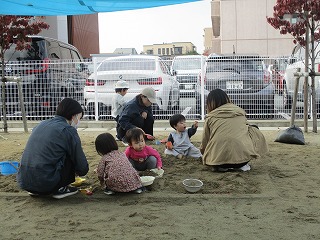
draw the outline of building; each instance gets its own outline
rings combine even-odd
[[[45,20],[51,27],[47,30],[42,30],[41,35],[57,39],[64,42],[71,44],[78,48],[78,49],[84,58],[90,58],[90,54],[96,54],[100,52],[99,47],[99,37],[98,18],[98,14],[93,14],[89,15],[63,16],[47,16]]]
[[[211,7],[212,36],[208,36],[205,29],[205,38],[204,42],[211,41],[211,52],[226,54],[235,52],[240,54],[255,53],[262,55],[275,56],[281,56],[290,55],[291,52],[294,46],[292,37],[290,34],[282,35],[275,29],[267,23],[266,17],[273,15],[273,7],[277,0],[211,0]]]
[[[205,28],[204,31],[204,36],[203,34],[204,40],[204,52],[203,54],[207,55],[212,52],[218,52],[214,50],[216,49],[213,49],[212,43],[213,39],[213,33],[212,28]],[[219,50],[220,48],[220,44],[218,47],[217,43],[214,47],[218,48]]]
[[[136,55],[138,54],[135,48],[116,48],[113,53],[115,54],[126,55]]]
[[[146,54],[150,55],[169,56],[181,55],[192,54],[196,52],[196,46],[190,42],[173,42],[171,43],[156,44],[150,45],[143,45],[143,52]]]

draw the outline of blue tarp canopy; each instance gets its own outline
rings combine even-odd
[[[91,14],[101,12],[110,12],[128,10],[157,7],[162,6],[193,2],[200,1],[198,0],[0,0],[0,15],[9,15],[32,16],[43,16],[66,15],[72,15]]]

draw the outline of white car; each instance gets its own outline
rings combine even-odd
[[[171,74],[167,65],[160,57],[147,55],[131,55],[127,56],[109,57],[100,63],[97,68],[97,86],[95,86],[95,73],[91,74],[87,80],[84,89],[84,98],[86,110],[93,113],[96,98],[99,106],[107,107],[109,113],[112,103],[113,96],[115,95],[115,85],[117,81],[122,80],[128,81],[129,89],[125,96],[126,100],[130,100],[140,93],[143,88],[147,87],[151,87],[155,89],[157,98],[157,104],[160,110],[174,110],[179,109],[179,83],[176,79],[176,77]]]
[[[177,56],[173,59],[171,67],[171,71],[175,73],[180,85],[180,95],[184,97],[194,97],[195,95],[196,85],[199,80],[201,76],[201,72],[204,67],[205,63],[207,57],[202,55],[183,55],[181,56]]]
[[[284,76],[285,82],[285,87],[287,91],[290,107],[291,109],[291,104],[293,100],[296,78],[293,74],[297,72],[298,67],[302,73],[305,69],[305,48],[300,46],[301,45],[296,45],[293,49],[292,53],[288,60],[288,64],[286,68]],[[297,107],[303,108],[304,96],[304,77],[301,77],[299,81],[297,96]],[[315,75],[315,81],[316,101],[317,113],[320,113],[320,77]],[[320,71],[320,59],[319,55],[320,49],[320,44],[316,44],[317,48],[315,50],[316,57],[315,62],[314,68],[316,73]],[[308,77],[308,83],[311,87],[311,77]],[[309,57],[309,69],[311,69],[311,60]]]

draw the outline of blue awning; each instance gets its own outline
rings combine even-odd
[[[9,15],[32,16],[44,16],[67,15],[72,15],[91,14],[101,12],[113,12],[118,11],[139,9],[156,7],[170,5],[200,1],[198,0],[131,0],[0,0],[0,15]]]

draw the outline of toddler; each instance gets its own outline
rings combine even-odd
[[[119,117],[125,106],[127,102],[124,97],[126,95],[129,88],[129,84],[125,81],[121,80],[116,83],[115,88],[116,95],[113,97],[112,102],[111,114],[114,119],[117,123],[116,129],[117,128],[118,130],[119,126],[118,121]]]
[[[198,127],[198,123],[199,122],[195,121],[191,128],[186,129],[186,121],[185,117],[181,114],[176,114],[172,116],[171,116],[169,120],[170,125],[175,131],[169,134],[168,140],[166,144],[165,154],[172,155],[173,155],[179,159],[180,159],[184,156],[189,156],[194,158],[198,158],[202,157],[202,155],[199,149],[197,148],[191,143],[190,138],[192,136],[196,133]]]
[[[102,157],[100,161],[96,170],[101,186],[103,187],[105,186],[104,194],[111,195],[116,193],[114,192],[130,192],[132,191],[139,194],[143,192],[143,187],[139,176],[137,172],[130,163],[124,153],[120,152],[117,144],[114,137],[109,133],[102,133],[96,138],[95,143],[96,150]]]
[[[162,167],[162,161],[159,153],[155,149],[151,147],[146,145],[145,140],[145,134],[143,130],[139,128],[133,128],[129,130],[128,130],[126,134],[126,139],[129,145],[126,149],[125,152],[126,155],[134,168],[139,171],[143,171],[147,169],[155,169],[153,168],[161,169]]]

